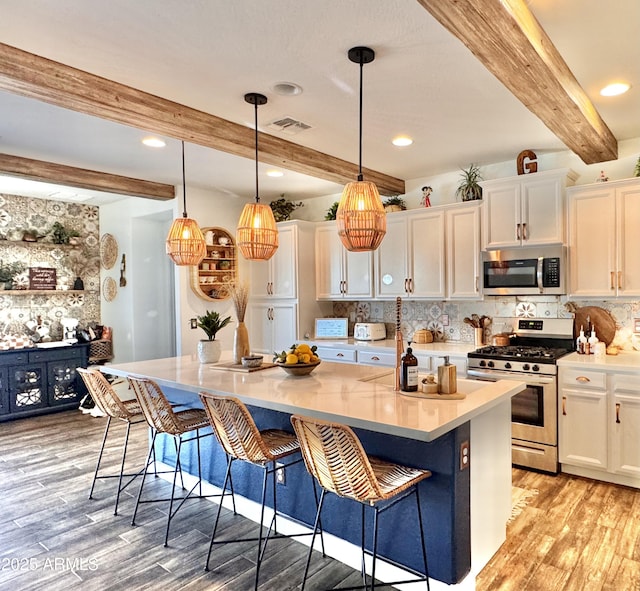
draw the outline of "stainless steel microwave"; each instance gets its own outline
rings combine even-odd
[[[565,294],[566,254],[566,246],[546,246],[542,247],[488,251],[483,252],[483,291],[485,295],[523,295],[546,294]]]

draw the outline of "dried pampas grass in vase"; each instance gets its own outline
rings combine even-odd
[[[234,304],[237,319],[237,323],[234,334],[233,353],[234,363],[239,365],[242,361],[242,357],[248,356],[251,354],[249,343],[248,331],[244,321],[249,297],[249,288],[247,282],[237,282],[228,286],[227,290]]]

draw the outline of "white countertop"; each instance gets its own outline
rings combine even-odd
[[[464,400],[435,400],[412,397],[394,391],[393,386],[366,380],[377,378],[390,384],[394,382],[392,369],[373,369],[369,366],[323,362],[307,377],[288,376],[280,367],[274,367],[250,373],[216,369],[209,365],[201,365],[192,355],[182,357],[100,366],[101,371],[120,376],[131,374],[148,377],[157,381],[160,386],[175,387],[192,392],[207,391],[234,395],[247,404],[291,414],[299,413],[347,424],[353,427],[424,441],[431,441],[494,407],[523,389],[526,384],[516,381],[481,382],[458,378],[458,391],[468,395]]]
[[[603,358],[598,358],[594,355],[588,355],[573,353],[564,356],[558,360],[558,366],[587,367],[594,370],[625,371],[640,371],[640,352],[636,351],[628,351],[620,351],[618,355],[607,355]]]
[[[304,341],[311,345],[315,344],[319,347],[340,348],[352,350],[356,349],[385,352],[390,350],[395,351],[396,343],[394,339],[390,339],[374,341],[363,341],[351,338],[347,339],[339,339],[335,340],[331,339],[312,339]],[[412,342],[411,347],[415,354],[462,356],[466,357],[467,353],[476,349],[473,343],[451,342],[435,342],[427,344],[418,344]],[[406,349],[408,341],[404,340],[402,346]]]

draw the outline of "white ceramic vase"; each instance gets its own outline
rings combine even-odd
[[[215,363],[219,361],[221,354],[221,345],[219,341],[213,340],[199,340],[197,350],[199,362],[202,364]]]

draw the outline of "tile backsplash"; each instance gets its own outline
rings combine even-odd
[[[563,296],[515,296],[513,297],[487,297],[482,301],[421,301],[403,300],[401,329],[405,339],[409,340],[417,329],[425,328],[431,330],[436,341],[474,342],[473,328],[463,322],[464,318],[472,314],[485,315],[493,318],[516,317],[573,318],[573,314],[566,309],[567,298]],[[382,322],[386,324],[388,338],[394,334],[396,314],[396,301],[378,301],[334,302],[333,309],[335,316],[348,318],[351,334],[354,322]],[[632,349],[631,338],[634,327],[633,319],[640,316],[640,302],[622,302],[611,300],[609,301],[573,301],[577,307],[588,306],[597,306],[609,311],[616,323],[616,336],[614,342],[626,349]],[[502,331],[502,326],[489,325],[487,337]]]

